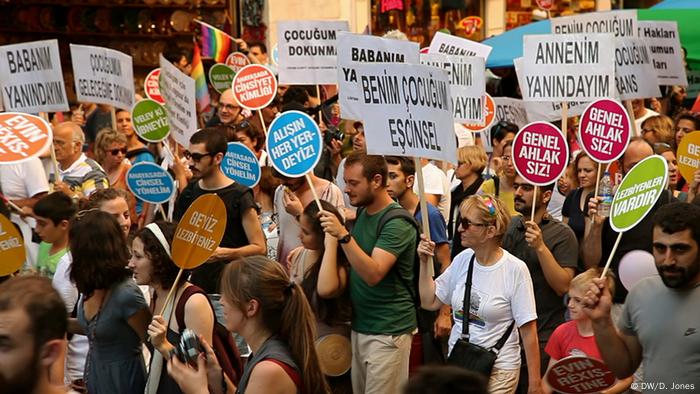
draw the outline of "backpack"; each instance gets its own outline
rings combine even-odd
[[[223,371],[234,385],[238,385],[240,379],[243,373],[243,363],[240,357],[240,354],[231,334],[224,326],[215,320],[214,327],[212,348]],[[185,288],[175,309],[175,317],[180,330],[186,328],[184,316],[186,303],[190,296],[197,294],[202,294],[206,296],[205,292],[197,286],[190,286]],[[207,297],[213,313],[214,309]]]

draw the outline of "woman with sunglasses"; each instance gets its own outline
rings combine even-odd
[[[136,207],[137,203],[136,199],[127,186],[126,174],[132,165],[126,160],[127,146],[127,137],[123,134],[117,131],[110,129],[104,129],[98,133],[95,142],[95,159],[101,165],[108,177],[110,188],[122,190],[126,191],[130,215],[133,218],[137,218],[136,211]]]
[[[525,353],[528,367],[529,393],[541,392],[540,359],[536,323],[536,311],[532,280],[526,264],[501,247],[503,237],[510,221],[510,215],[506,207],[501,201],[490,195],[473,195],[460,204],[461,220],[459,228],[462,246],[468,248],[456,256],[449,267],[435,281],[428,271],[428,257],[433,256],[435,243],[423,239],[418,246],[420,261],[419,289],[422,308],[429,310],[438,310],[444,305],[451,305],[454,317],[454,323],[448,343],[450,355],[455,344],[462,334],[463,319],[469,319],[469,342],[491,350],[502,336],[507,338],[499,352],[489,379],[489,393],[514,393],[518,384],[521,361],[520,341]],[[473,270],[470,299],[470,310],[465,313],[463,309],[466,283],[469,270]]]

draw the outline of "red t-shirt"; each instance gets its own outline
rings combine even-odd
[[[585,356],[596,359],[603,360],[596,344],[594,336],[583,336],[578,332],[576,321],[572,320],[564,323],[557,327],[551,336],[544,350],[554,359],[558,360],[570,356]]]

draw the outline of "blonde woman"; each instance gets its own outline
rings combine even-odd
[[[117,131],[110,129],[103,129],[98,134],[95,141],[94,151],[96,160],[107,174],[110,188],[124,190],[127,194],[127,201],[129,208],[131,218],[137,218],[136,211],[136,199],[127,187],[126,175],[131,166],[128,160],[126,160],[127,146],[127,139],[125,135]]]

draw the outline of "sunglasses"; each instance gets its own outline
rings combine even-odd
[[[491,225],[492,224],[484,223],[478,223],[472,222],[469,220],[465,218],[461,218],[460,221],[461,226],[465,231],[469,229],[471,226],[484,227]]]
[[[113,149],[109,151],[110,154],[114,156],[118,155],[119,153],[124,154],[128,153],[127,152],[127,148],[116,148],[118,149]]]
[[[205,157],[209,156],[213,157],[216,153],[192,153],[187,150],[185,150],[183,154],[186,159],[190,160],[190,159],[195,162],[199,162]]]

